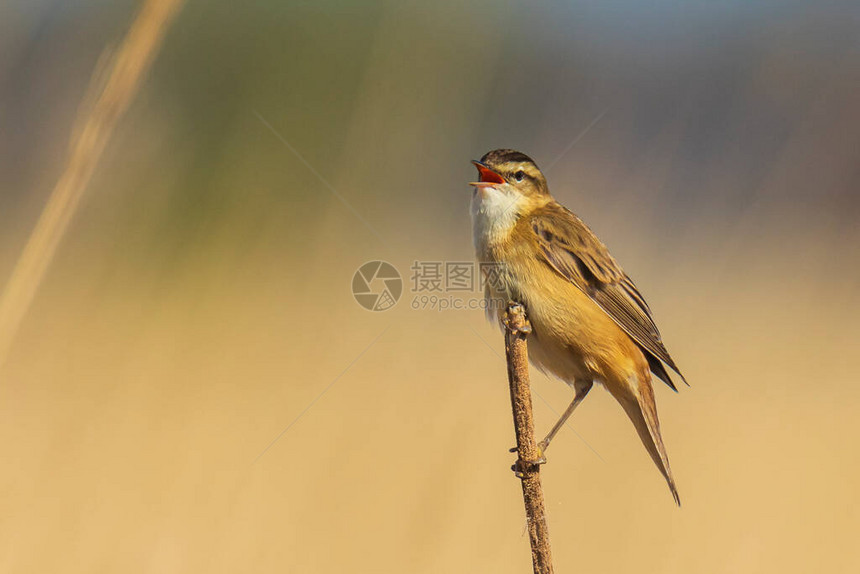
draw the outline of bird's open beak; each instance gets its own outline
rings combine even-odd
[[[468,185],[480,188],[483,187],[493,187],[496,185],[505,183],[505,180],[497,173],[491,169],[485,164],[476,160],[472,160],[472,162],[478,170],[480,181],[468,183],[470,184]]]

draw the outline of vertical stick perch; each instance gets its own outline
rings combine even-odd
[[[540,465],[536,461],[542,457],[535,442],[528,365],[527,345],[526,338],[531,329],[527,321],[522,305],[510,303],[505,316],[505,342],[508,374],[517,446],[518,459],[513,468],[521,480],[532,554],[533,566],[535,574],[552,574],[553,571],[542,489],[540,479]]]

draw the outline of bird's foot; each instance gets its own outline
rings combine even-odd
[[[542,458],[545,458],[545,453],[549,445],[549,441],[545,440],[540,441],[536,446],[541,455]],[[509,452],[514,453],[518,452],[518,447],[514,446],[509,449]]]
[[[521,332],[519,333],[528,334],[532,333],[532,328],[528,319],[525,315],[524,309],[522,305],[513,301],[509,301],[508,306],[508,312],[504,314],[502,320],[505,327],[510,331]],[[522,321],[516,320],[514,325],[512,319],[512,312],[522,316]]]
[[[525,460],[519,457],[517,460],[511,467],[511,469],[517,478],[525,478],[525,472],[531,470],[535,467],[546,463],[547,461],[542,447],[538,445],[537,450],[538,458],[534,460]],[[518,452],[518,447],[513,447],[508,451],[514,453]]]

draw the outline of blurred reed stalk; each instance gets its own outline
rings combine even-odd
[[[505,317],[505,342],[508,374],[517,446],[518,458],[513,468],[521,481],[531,547],[534,574],[552,574],[553,570],[550,545],[540,475],[540,466],[536,461],[543,456],[535,444],[526,337],[531,330],[521,304],[510,304]]]
[[[109,59],[105,74],[95,73],[90,83],[89,98],[85,100],[77,121],[78,129],[73,136],[65,168],[54,188],[0,298],[0,368],[5,363],[19,327],[28,309],[98,164],[100,158],[118,122],[131,103],[156,55],[171,22],[184,0],[146,0],[137,15],[115,55],[109,58],[111,51],[106,49],[103,59]]]

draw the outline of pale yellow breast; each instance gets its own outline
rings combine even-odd
[[[536,243],[532,241],[527,229],[517,228],[513,230],[506,245],[493,253],[504,269],[509,283],[509,295],[525,304],[533,329],[529,342],[529,355],[536,366],[570,383],[580,378],[604,382],[608,379],[626,378],[644,358],[626,333],[595,303],[580,289],[549,267],[539,255]]]

